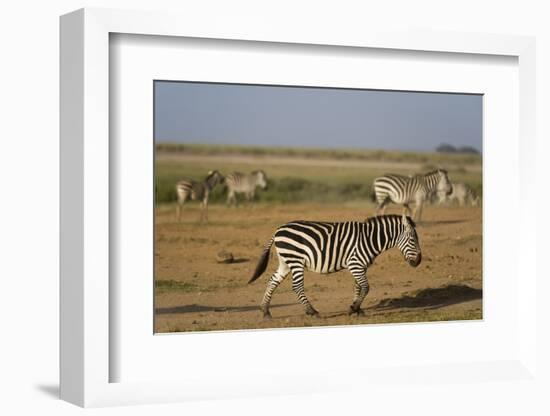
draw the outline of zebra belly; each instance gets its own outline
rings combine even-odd
[[[334,266],[336,267],[324,268],[319,267],[313,268],[308,265],[304,265],[306,270],[321,274],[331,274],[339,271],[344,269],[346,267]]]
[[[305,270],[321,274],[330,274],[342,270],[347,267],[345,266],[336,265],[332,267],[325,267],[321,264],[312,264],[311,259],[307,256],[303,256],[299,255],[289,256],[284,253],[279,252],[280,256],[290,268],[297,265],[301,266]]]

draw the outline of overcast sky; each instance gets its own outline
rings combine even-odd
[[[372,148],[377,149],[431,151],[442,142],[458,146],[471,146],[481,151],[482,141],[482,97],[478,95],[358,90],[266,86],[155,81],[155,141],[160,142],[201,143],[340,148]]]

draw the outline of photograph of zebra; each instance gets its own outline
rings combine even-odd
[[[411,215],[409,203],[415,203],[415,207],[413,216],[416,221],[420,221],[423,205],[431,196],[436,194],[444,197],[452,193],[452,187],[448,177],[447,171],[443,169],[439,169],[422,175],[405,176],[394,174],[389,174],[378,177],[374,180],[373,188],[375,197],[378,204],[378,212],[383,214],[388,203],[402,204],[407,215]]]
[[[155,332],[186,332],[472,320],[483,319],[483,272],[482,95],[333,88],[171,81],[154,81],[155,202],[154,235],[154,302]]]
[[[249,174],[245,174],[240,172],[233,172],[227,175],[226,182],[228,190],[227,197],[227,204],[237,204],[236,194],[244,194],[247,201],[253,201],[255,196],[256,188],[259,187],[264,190],[267,188],[267,176],[263,170],[257,170],[259,171],[254,171]]]
[[[393,247],[398,247],[406,261],[413,267],[417,267],[421,261],[421,251],[415,223],[405,214],[401,217],[392,215],[375,217],[363,222],[341,222],[337,223],[298,221],[286,224],[278,228],[262,254],[257,267],[248,283],[252,283],[264,273],[268,264],[271,245],[275,245],[279,262],[278,268],[270,279],[260,307],[264,317],[271,319],[269,308],[273,292],[289,273],[292,275],[292,288],[305,309],[307,315],[319,315],[306,297],[304,289],[304,269],[325,275],[347,268],[354,278],[354,297],[348,314],[365,315],[360,306],[369,291],[367,269],[379,254]]]
[[[200,221],[208,221],[207,211],[209,194],[218,183],[223,182],[224,178],[217,170],[209,171],[205,179],[201,182],[190,179],[182,179],[176,184],[177,200],[177,220],[180,221],[181,217],[181,211],[186,201],[190,199],[193,200],[197,200],[201,202],[201,212]]]

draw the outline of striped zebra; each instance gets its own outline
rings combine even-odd
[[[176,184],[177,200],[177,221],[180,222],[181,211],[187,200],[201,200],[201,212],[200,221],[208,221],[208,212],[207,214],[208,201],[210,193],[217,184],[223,181],[223,177],[219,171],[215,170],[209,172],[205,179],[201,182],[189,179],[182,179]]]
[[[407,262],[415,268],[421,263],[421,251],[414,221],[404,215],[389,215],[370,218],[364,222],[326,222],[294,221],[280,226],[276,231],[261,255],[258,265],[248,283],[252,283],[263,274],[268,265],[270,249],[275,244],[279,265],[275,273],[271,276],[260,306],[264,318],[271,319],[269,308],[272,296],[278,286],[288,274],[292,273],[292,287],[298,298],[305,308],[305,314],[318,316],[318,312],[313,307],[306,297],[304,289],[304,269],[326,275],[346,268],[350,271],[355,280],[353,301],[349,310],[349,314],[363,315],[361,305],[369,290],[369,284],[367,278],[367,269],[379,254],[395,246],[399,248]]]
[[[267,176],[263,170],[252,171],[249,175],[239,172],[235,172],[231,173],[226,176],[226,184],[228,188],[227,204],[237,204],[236,193],[244,193],[247,200],[252,201],[255,195],[256,186],[262,189],[267,189]]]
[[[420,221],[423,205],[430,197],[436,193],[442,193],[448,195],[452,190],[447,171],[442,169],[439,169],[422,175],[406,176],[394,174],[389,174],[378,177],[374,180],[373,187],[376,200],[378,204],[377,215],[384,214],[387,204],[391,202],[403,205],[405,214],[411,215],[409,204],[414,201],[415,207],[413,217],[416,221]]]
[[[452,192],[447,195],[443,193],[438,193],[437,195],[439,199],[438,204],[440,205],[446,202],[453,202],[455,199],[461,207],[465,206],[468,201],[471,206],[477,206],[479,202],[479,198],[473,189],[466,184],[461,182],[457,183],[452,183]]]

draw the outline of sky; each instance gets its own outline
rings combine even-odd
[[[432,151],[440,144],[447,143],[457,147],[470,146],[482,151],[482,95],[363,90],[269,86],[251,85],[155,81],[155,142],[226,144],[336,148],[382,149],[387,150]]]

